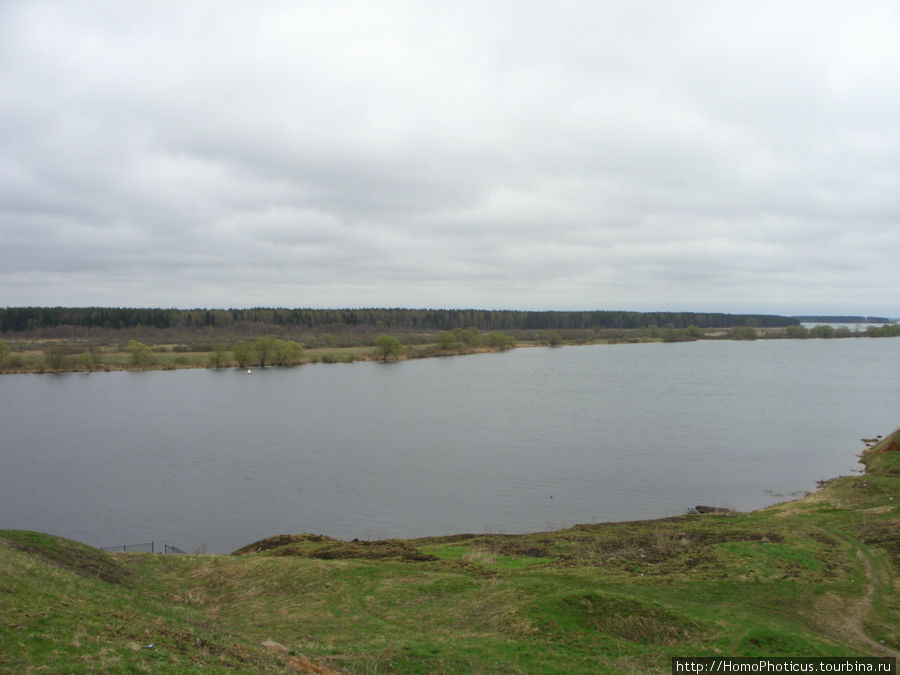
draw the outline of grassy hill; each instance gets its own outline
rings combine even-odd
[[[259,541],[229,555],[108,554],[69,540],[31,532],[0,530],[0,671],[226,670],[236,668],[290,672],[605,672],[668,673],[673,655],[778,656],[897,656],[900,646],[900,431],[870,445],[863,455],[865,474],[835,479],[808,497],[747,514],[715,513],[637,522],[581,525],[565,530],[524,535],[462,535],[399,541],[341,541],[318,535],[280,535]]]

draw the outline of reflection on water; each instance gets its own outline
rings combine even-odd
[[[710,342],[531,349],[503,353],[384,364],[315,365],[292,369],[115,373],[0,376],[0,527],[43,530],[100,546],[156,540],[191,550],[204,543],[211,552],[226,552],[278,532],[318,532],[341,538],[405,537],[477,531],[514,532],[566,527],[576,523],[676,515],[695,503],[751,510],[815,487],[815,481],[855,470],[860,437],[892,431],[898,424],[900,339]]]

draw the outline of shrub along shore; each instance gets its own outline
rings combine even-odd
[[[650,521],[586,524],[559,531],[517,535],[471,534],[404,540],[346,542],[315,534],[284,534],[261,540],[228,555],[109,554],[72,541],[34,532],[0,530],[0,671],[168,671],[245,669],[276,672],[511,672],[669,673],[671,656],[847,657],[900,656],[900,430],[883,439],[865,439],[864,474],[828,480],[813,494],[751,513],[699,513]]]
[[[31,373],[157,369],[295,366],[311,363],[346,363],[355,361],[412,359],[506,350],[519,347],[709,340],[725,340],[891,337],[900,335],[900,324],[890,323],[857,331],[823,325],[807,328],[794,322],[783,325],[748,325],[746,316],[742,325],[706,327],[650,324],[639,328],[518,329],[508,332],[458,326],[445,330],[429,331],[407,326],[388,333],[381,324],[362,324],[336,332],[312,332],[307,328],[289,324],[279,326],[264,322],[187,328],[143,326],[124,328],[60,325],[4,333],[0,340],[0,373]],[[778,323],[753,319],[756,324]]]

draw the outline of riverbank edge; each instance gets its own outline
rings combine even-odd
[[[217,370],[239,370],[267,368],[296,368],[308,365],[324,364],[328,365],[378,361],[398,362],[431,358],[443,358],[502,352],[518,349],[536,348],[540,347],[555,348],[575,346],[594,346],[616,344],[637,344],[662,342],[662,339],[647,338],[616,341],[599,340],[591,342],[571,342],[553,346],[534,342],[518,342],[507,348],[476,347],[457,350],[438,350],[436,343],[406,346],[404,353],[385,359],[380,356],[375,347],[319,348],[304,350],[304,355],[295,365],[259,365],[255,363],[240,367],[233,358],[221,366],[209,363],[208,352],[185,353],[173,352],[154,352],[155,362],[144,365],[136,365],[128,362],[128,354],[124,352],[105,352],[102,356],[106,359],[95,365],[89,366],[72,363],[62,368],[53,368],[40,363],[42,352],[37,346],[26,351],[28,360],[18,365],[0,364],[0,374],[50,374],[163,371],[194,369]]]
[[[131,362],[129,353],[125,351],[75,352],[63,355],[56,365],[47,365],[46,349],[61,340],[54,339],[30,340],[28,349],[20,348],[12,359],[9,354],[0,363],[0,374],[48,374],[157,371],[196,369],[219,370],[240,370],[256,368],[291,368],[319,364],[343,364],[374,361],[402,361],[504,352],[515,349],[571,347],[707,341],[736,341],[806,339],[789,337],[774,329],[749,338],[732,336],[727,330],[698,337],[673,340],[662,337],[634,337],[613,339],[573,340],[550,344],[545,341],[518,341],[503,347],[478,346],[449,349],[441,349],[437,343],[406,344],[402,352],[384,358],[374,346],[335,347],[329,348],[320,347],[305,349],[296,362],[289,365],[267,364],[263,367],[253,362],[241,367],[233,357],[214,359],[209,351],[189,351],[180,343],[165,344],[148,351],[153,354],[151,362],[138,364]],[[846,336],[813,339],[839,339],[872,337],[866,334],[851,334]]]
[[[865,474],[824,480],[817,492],[751,512],[697,514],[651,520],[587,524],[556,531],[514,535],[468,534],[402,540],[341,542],[319,535],[281,535],[264,539],[232,554],[196,555],[109,554],[66,539],[21,531],[0,531],[0,594],[9,601],[0,626],[0,669],[124,668],[159,671],[201,666],[287,672],[465,672],[669,672],[671,656],[897,656],[900,649],[900,605],[898,601],[900,428],[884,438],[863,439]]]

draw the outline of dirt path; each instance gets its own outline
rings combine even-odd
[[[322,675],[343,675],[349,671],[335,670],[325,666],[315,663],[303,656],[299,655],[290,655],[288,647],[269,639],[262,643],[263,647],[272,652],[279,653],[287,662],[288,668],[294,672],[307,674]]]
[[[900,652],[870,638],[866,633],[863,627],[865,619],[871,612],[876,583],[872,566],[860,547],[855,546],[856,555],[863,567],[866,579],[866,590],[864,596],[857,600],[837,607],[823,608],[820,614],[821,620],[830,632],[848,637],[852,642],[868,651],[873,656],[884,656],[900,658]]]
[[[873,570],[870,562],[860,547],[856,547],[856,556],[862,563],[865,571],[867,584],[866,593],[863,598],[849,608],[849,618],[852,617],[852,625],[847,626],[851,633],[862,642],[874,650],[876,654],[882,654],[900,659],[900,652],[894,650],[879,642],[873,640],[863,631],[863,622],[872,609],[872,600],[874,595],[876,583]]]

